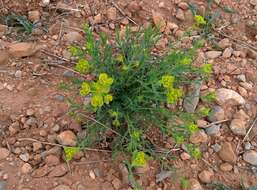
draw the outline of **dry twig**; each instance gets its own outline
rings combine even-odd
[[[257,121],[257,117],[256,117],[253,122],[246,134],[245,137],[244,137],[242,142],[244,142],[247,138],[255,125]]]
[[[229,121],[229,119],[224,119],[226,120],[222,120],[211,123],[205,126],[204,128],[207,128],[213,125],[223,123]]]
[[[59,144],[55,143],[51,143],[37,140],[38,139],[28,138],[21,138],[17,140],[20,141],[27,141],[38,142],[42,144],[54,146],[63,147],[61,148],[68,147],[70,146],[66,146]],[[84,148],[85,150],[99,152],[112,152],[108,150],[97,149],[89,148]]]
[[[108,160],[97,160],[93,161],[79,162],[73,162],[72,165],[86,165],[100,163],[105,162],[109,162],[113,161],[110,159]]]
[[[139,26],[136,22],[125,13],[114,1],[111,1],[112,5],[125,17],[130,21],[136,25]]]

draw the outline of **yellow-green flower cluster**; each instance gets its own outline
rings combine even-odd
[[[164,75],[161,80],[160,82],[165,89],[166,89],[167,93],[166,92],[167,99],[167,103],[172,104],[177,102],[177,101],[182,95],[183,94],[181,89],[174,88],[173,85],[175,79],[174,76],[170,75]]]
[[[120,122],[118,118],[119,114],[118,112],[110,110],[110,112],[109,112],[111,117],[113,118],[112,124],[116,127],[119,127],[120,126]]]
[[[192,61],[190,58],[186,57],[185,57],[181,60],[181,64],[185,65],[189,65]]]
[[[108,104],[113,101],[113,97],[110,93],[109,95],[110,89],[110,88],[113,82],[113,78],[109,77],[106,73],[101,73],[99,76],[98,80],[99,81],[90,83],[86,82],[83,82],[81,86],[80,94],[83,96],[85,96],[89,94],[90,93],[92,93],[91,104],[94,109],[102,107],[104,104]]]
[[[198,131],[198,126],[197,125],[193,123],[189,123],[187,126],[188,129],[191,134],[192,134]]]
[[[83,59],[80,59],[76,65],[75,68],[75,70],[81,73],[83,73],[83,74],[88,72],[90,68],[90,66],[87,60]]]
[[[163,87],[168,88],[172,88],[173,87],[173,83],[175,79],[174,76],[169,75],[166,75],[162,76],[162,77],[161,81],[160,81],[163,86]]]
[[[200,149],[198,148],[193,148],[191,151],[191,153],[192,157],[196,159],[200,159],[202,154]]]
[[[195,15],[194,18],[196,22],[197,27],[198,26],[202,25],[206,25],[207,23],[204,17],[200,15]]]
[[[146,165],[146,161],[147,157],[145,153],[142,151],[137,151],[133,154],[132,159],[132,166],[135,167],[142,167]]]
[[[202,72],[206,74],[211,74],[212,72],[212,64],[204,64],[201,68]]]
[[[77,147],[64,147],[64,151],[65,157],[67,161],[71,161],[75,155],[76,154],[81,150]]]

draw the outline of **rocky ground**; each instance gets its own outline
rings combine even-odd
[[[71,97],[76,98],[76,93],[72,89],[64,90],[68,87],[60,84],[69,82],[76,73],[69,70],[72,66],[70,62],[70,55],[67,49],[70,44],[83,42],[82,24],[88,22],[93,27],[96,34],[102,31],[113,37],[115,27],[121,27],[121,33],[128,24],[136,31],[139,26],[146,26],[151,23],[160,26],[163,36],[156,46],[156,52],[167,51],[168,42],[179,38],[187,28],[193,26],[193,17],[187,3],[195,3],[203,13],[207,10],[207,1],[171,0],[147,0],[121,1],[95,0],[77,1],[67,0],[62,1],[36,0],[16,1],[0,0],[1,16],[13,13],[24,15],[35,24],[32,34],[26,35],[15,32],[14,27],[8,26],[2,22],[0,26],[0,190],[79,190],[90,189],[94,190],[130,189],[127,180],[128,172],[122,162],[112,162],[111,155],[108,151],[100,151],[96,149],[89,149],[79,153],[71,163],[69,168],[64,159],[61,145],[68,145],[74,146],[78,140],[82,138],[85,132],[79,123],[67,115],[68,106],[65,100]],[[213,11],[230,8],[230,12],[222,11],[221,17],[217,31],[213,31],[219,48],[215,48],[209,43],[199,51],[196,63],[202,63],[207,60],[214,65],[214,72],[210,79],[194,90],[201,94],[215,90],[217,95],[216,102],[212,104],[213,115],[197,122],[201,130],[190,138],[191,143],[199,145],[203,153],[202,159],[198,160],[191,159],[189,154],[181,147],[173,153],[178,158],[170,163],[177,171],[173,173],[161,170],[157,163],[151,161],[148,167],[138,173],[138,181],[147,190],[175,190],[180,189],[180,178],[185,178],[190,180],[189,190],[213,189],[206,186],[214,181],[223,183],[236,189],[240,188],[240,182],[247,186],[257,185],[257,126],[256,122],[257,110],[257,0],[252,0],[218,0],[212,6]],[[184,105],[186,110],[194,110],[196,106],[200,107],[204,103],[196,99],[196,104],[192,106]],[[171,149],[172,143],[167,140],[166,148]],[[193,39],[187,38],[181,41],[186,44]]]

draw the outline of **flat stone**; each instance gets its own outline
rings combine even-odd
[[[24,154],[19,155],[19,157],[22,161],[27,162],[29,161],[29,154],[28,153],[24,153]]]
[[[216,106],[212,107],[212,109],[210,115],[209,114],[208,119],[211,123],[212,122],[220,121],[225,119],[225,113],[223,108],[219,106]]]
[[[57,141],[61,144],[65,146],[76,146],[77,142],[75,141],[77,141],[77,137],[76,136],[72,131],[68,130],[66,131],[65,131],[61,133],[57,136]]]
[[[201,174],[200,172],[198,176],[201,182],[206,183],[210,183],[212,180],[213,174],[214,176],[213,172],[206,170],[202,171]]]
[[[67,167],[63,164],[57,166],[49,173],[48,177],[60,177],[65,175],[68,171]]]
[[[248,151],[243,154],[243,157],[244,161],[245,161],[250,164],[256,166],[257,166],[257,152],[252,150]]]
[[[6,190],[6,182],[4,181],[0,181],[0,190]]]
[[[71,190],[70,187],[69,187],[65,185],[60,185],[58,186],[51,190]]]
[[[161,32],[162,32],[164,31],[166,26],[166,22],[164,18],[160,13],[156,12],[153,11],[152,14],[153,21],[156,27],[159,27]]]
[[[69,32],[63,36],[64,41],[68,42],[70,44],[74,42],[81,42],[79,41],[83,40],[83,36],[78,32],[74,31],[70,32]]]
[[[200,92],[202,84],[202,81],[195,83],[189,91],[188,95],[185,98],[183,102],[183,108],[189,113],[194,113],[195,110],[199,102]]]
[[[221,51],[210,51],[206,52],[206,57],[209,59],[214,59],[220,57],[222,53]]]
[[[24,163],[26,164],[23,164],[22,168],[21,166],[21,171],[23,174],[27,174],[31,172],[32,170],[32,166],[28,163]]]
[[[202,186],[201,185],[198,180],[194,179],[190,179],[189,183],[190,183],[188,190],[204,190]]]
[[[257,0],[250,0],[250,4],[254,5],[252,6],[257,6]]]
[[[1,51],[0,49],[0,67],[2,65],[6,65],[8,63],[9,59],[9,57],[10,57],[8,52],[4,51]]]
[[[0,161],[6,159],[8,157],[10,153],[8,149],[4,148],[0,148]]]
[[[224,49],[230,47],[232,44],[228,38],[225,38],[221,40],[221,42],[220,40],[218,44],[220,48]]]
[[[35,54],[35,53],[41,49],[41,47],[35,43],[23,42],[19,42],[21,43],[15,43],[10,45],[9,48],[9,53],[14,57],[19,58],[31,56]]]
[[[242,135],[242,136],[246,135],[247,121],[249,120],[249,116],[242,110],[239,110],[235,115],[234,113],[233,119],[230,124],[230,128],[234,134],[238,135]]]
[[[224,88],[221,88],[216,91],[216,100],[219,105],[222,105],[230,103],[230,104],[235,105],[241,105],[245,104],[246,101],[245,100],[241,95],[236,92],[236,91]]]
[[[232,53],[233,55],[233,50],[230,46],[229,48],[226,48],[223,53],[222,56],[222,57],[227,58],[231,57]]]
[[[184,21],[185,19],[184,11],[182,9],[178,9],[175,16],[176,16],[177,19],[181,21]]]
[[[218,153],[220,158],[224,161],[231,163],[236,163],[237,159],[237,155],[235,153],[231,144],[232,143],[226,142],[224,142],[221,147],[221,149]]]
[[[191,135],[190,140],[191,143],[196,144],[206,143],[208,141],[208,137],[204,131],[205,130],[200,130]]]
[[[233,167],[231,164],[227,163],[222,163],[220,166],[220,170],[226,172],[232,171]]]
[[[220,125],[213,125],[209,127],[205,129],[205,130],[208,136],[209,135],[217,135],[220,131]]]
[[[108,9],[107,12],[107,17],[110,21],[111,20],[115,21],[117,18],[117,11],[115,7],[112,7]]]

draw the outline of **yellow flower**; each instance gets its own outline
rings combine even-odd
[[[113,96],[109,94],[108,93],[105,97],[104,95],[104,103],[108,104],[113,100]]]
[[[138,151],[140,152],[135,152],[132,157],[132,166],[137,167],[142,167],[146,165],[146,154],[142,151]]]
[[[94,91],[98,94],[105,94],[109,92],[110,91],[110,87],[105,85],[99,84],[101,83],[95,82],[97,83],[93,83],[93,87]]]
[[[185,138],[181,135],[176,135],[174,136],[176,143],[181,144],[185,141]]]
[[[173,84],[175,78],[173,76],[169,75],[166,75],[162,76],[162,77],[161,81],[160,81],[162,85],[166,88],[170,88],[174,85]]]
[[[90,86],[87,82],[83,82],[81,88],[80,93],[83,97],[84,96],[88,95],[91,91]]]
[[[194,18],[195,20],[197,25],[206,25],[207,23],[203,16],[199,15],[195,15]]]
[[[118,112],[110,110],[109,112],[111,116],[111,117],[116,118],[114,117],[118,117]]]
[[[122,63],[124,62],[124,58],[122,54],[118,54],[115,59],[117,62]]]
[[[212,72],[212,64],[206,64],[201,67],[201,68],[204,73],[209,74]]]
[[[193,150],[191,152],[192,156],[196,159],[200,159],[202,154],[200,149],[198,148],[193,148]]]
[[[167,94],[167,101],[169,104],[173,104],[173,103],[177,102],[177,101],[182,95],[183,94],[181,89],[170,88]]]
[[[115,127],[119,127],[120,125],[120,123],[118,119],[116,119],[112,121],[112,123]]]
[[[85,73],[88,72],[88,71],[90,67],[90,66],[87,60],[83,59],[80,59],[78,63],[76,64],[75,69],[77,71],[81,73]]]
[[[182,59],[181,62],[183,65],[187,65],[191,63],[191,59],[186,57]]]
[[[191,123],[188,125],[188,129],[190,133],[194,133],[194,132],[198,131],[198,126],[196,124],[192,123]]]
[[[113,82],[113,78],[109,77],[106,73],[101,73],[99,76],[99,83],[103,85],[111,86]]]
[[[77,147],[64,147],[64,152],[66,160],[68,161],[72,160],[76,153],[77,153],[81,150]]]
[[[96,96],[93,96],[91,100],[91,104],[94,108],[101,107],[102,107],[104,103],[103,100],[102,96],[98,95],[94,95]]]

